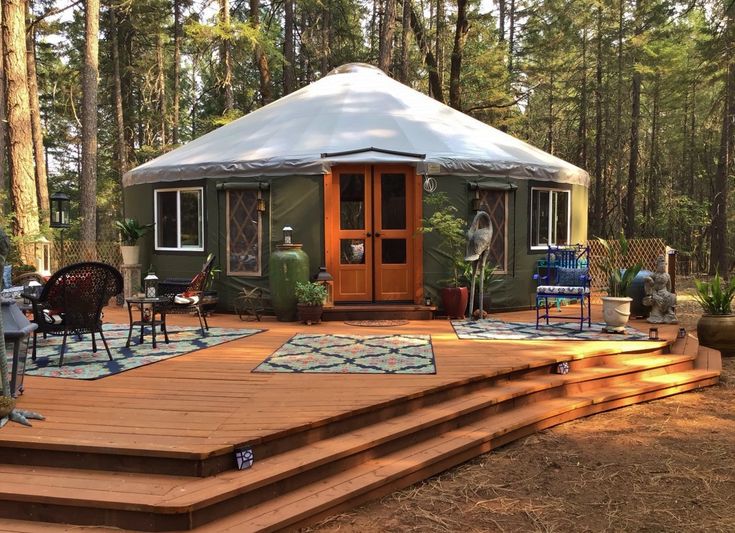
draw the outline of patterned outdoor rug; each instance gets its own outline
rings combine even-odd
[[[377,335],[369,336],[313,334],[297,334],[253,370],[253,372],[335,373],[423,374],[436,374],[436,369],[430,335]]]
[[[628,326],[625,334],[611,334],[602,332],[605,323],[593,323],[589,329],[586,325],[581,332],[579,328],[579,323],[569,322],[555,322],[548,326],[539,324],[539,329],[535,328],[535,323],[515,322],[508,322],[484,319],[476,321],[456,320],[451,322],[459,339],[514,340],[568,340],[591,341],[632,341],[649,340],[648,335],[640,331]]]
[[[407,320],[357,320],[353,321],[345,321],[346,326],[347,325],[363,327],[389,327],[400,326],[408,324],[410,322]]]
[[[69,337],[62,367],[58,366],[61,341],[61,337],[38,338],[37,360],[32,362],[30,352],[27,360],[26,375],[92,380],[112,375],[128,370],[186,354],[198,350],[256,334],[265,330],[255,329],[231,329],[211,327],[204,337],[199,328],[168,326],[170,343],[166,344],[162,333],[157,329],[157,348],[153,349],[149,330],[146,332],[145,343],[139,346],[139,327],[134,330],[130,348],[125,348],[129,326],[125,324],[105,324],[103,329],[114,361],[110,361],[101,340],[97,339],[98,353],[92,353],[91,335],[85,334],[81,341],[74,337]]]

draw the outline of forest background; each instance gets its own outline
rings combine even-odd
[[[735,143],[735,0],[373,0],[2,0],[0,93],[0,191],[6,193],[5,217],[19,241],[48,231],[48,191],[68,193],[72,197],[73,224],[67,235],[87,242],[118,240],[112,221],[124,216],[120,177],[127,170],[314,81],[345,62],[364,62],[378,66],[396,79],[474,117],[586,169],[591,175],[589,212],[590,236],[612,236],[623,230],[629,237],[661,237],[671,246],[693,257],[699,271],[730,271],[733,245],[730,232]]]

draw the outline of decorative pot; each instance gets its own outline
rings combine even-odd
[[[697,323],[697,332],[698,340],[700,345],[715,349],[720,351],[722,355],[730,357],[735,356],[735,315],[714,315],[704,314]]]
[[[448,287],[440,289],[440,295],[445,313],[451,318],[460,319],[464,318],[467,308],[469,295],[467,287]]]
[[[140,265],[140,246],[138,245],[128,246],[130,245],[120,245],[121,252],[123,265]]]
[[[631,309],[632,316],[646,318],[650,315],[651,307],[643,305],[643,301],[646,295],[645,292],[645,280],[652,275],[652,272],[647,270],[641,270],[632,281],[626,295],[632,298]]]
[[[630,310],[632,298],[628,297],[614,297],[606,296],[601,298],[603,307],[603,317],[606,324],[606,331],[620,333],[625,332],[625,327],[628,322],[631,313]]]
[[[298,282],[309,282],[309,257],[302,249],[302,244],[282,244],[276,246],[276,250],[271,255],[269,263],[269,280],[272,305],[278,321],[296,321],[296,304],[295,287]]]
[[[320,323],[323,310],[323,305],[316,305],[302,304],[298,303],[297,308],[298,320],[307,324],[308,325]]]

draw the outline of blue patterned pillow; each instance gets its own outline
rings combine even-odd
[[[586,279],[587,271],[586,269],[578,268],[563,268],[561,267],[557,269],[557,285],[564,286],[584,286],[586,283]]]

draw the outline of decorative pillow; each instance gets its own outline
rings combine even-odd
[[[180,305],[193,305],[199,302],[199,296],[195,294],[191,294],[184,292],[186,293],[181,293],[174,296],[174,303]]]
[[[559,267],[557,270],[557,285],[564,286],[584,286],[586,283],[586,279],[587,271],[586,269],[576,268],[567,268]]]

